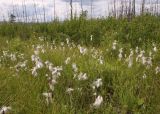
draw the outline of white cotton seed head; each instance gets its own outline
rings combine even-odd
[[[93,89],[98,88],[101,86],[102,86],[103,82],[102,84],[102,80],[103,79],[99,78],[97,80],[93,82],[92,87]]]
[[[142,77],[144,78],[142,79],[146,79],[147,77],[147,75],[145,73]]]
[[[79,46],[78,45],[79,50],[82,55],[85,55],[87,53],[87,49],[83,47]]]
[[[115,50],[116,50],[117,42],[115,39],[112,45],[112,49]]]
[[[139,51],[139,47],[136,47],[136,51],[135,49],[136,55]]]
[[[45,92],[47,93],[43,93],[41,94],[45,97],[47,105],[49,105],[49,103],[52,103],[52,93],[50,92]]]
[[[87,80],[88,78],[86,73],[83,74],[82,71],[78,76],[78,80]]]
[[[73,68],[74,72],[77,72],[78,70],[77,66],[74,62],[72,65],[72,70]]]
[[[69,56],[65,61],[65,64],[69,64],[69,63],[71,59]]]
[[[93,39],[93,35],[91,35],[90,38],[91,42]]]
[[[47,93],[43,93],[41,94],[45,97],[52,97],[52,93],[48,92],[50,93],[45,92]]]
[[[38,75],[37,72],[37,67],[34,67],[32,70],[32,74],[33,76],[37,76]]]
[[[157,47],[154,47],[153,50],[155,52],[157,52]]]
[[[99,108],[103,101],[103,97],[99,95],[95,100],[94,104],[93,102],[93,107],[98,108]]]
[[[0,110],[0,114],[4,114],[8,112],[8,111],[12,109],[11,107],[3,106]]]
[[[72,88],[67,88],[66,91],[66,93],[71,94],[72,90],[73,91],[75,90]]]
[[[54,91],[54,85],[50,84],[49,85],[50,90]]]
[[[158,65],[155,70],[155,71],[157,75],[160,71],[160,67]]]
[[[67,37],[66,42],[68,45],[69,43],[69,39]]]

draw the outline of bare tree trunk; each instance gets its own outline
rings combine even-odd
[[[83,2],[82,1],[84,0],[81,0],[81,11],[83,14]]]
[[[93,12],[93,0],[91,0],[91,18],[92,20]]]
[[[142,0],[142,3],[141,14],[144,14],[145,4],[145,0]]]
[[[125,1],[121,0],[121,6],[120,13],[119,17],[122,18],[124,13],[124,2]]]
[[[128,5],[126,0],[125,1],[125,17],[127,17],[128,13]]]
[[[152,0],[150,0],[150,12],[153,16],[154,14],[154,6]]]
[[[46,14],[45,10],[44,1],[42,0],[43,6],[43,21],[46,22]]]
[[[131,0],[129,0],[129,4],[128,11],[128,19],[130,22],[132,14],[131,11],[132,7],[131,9],[132,5],[132,4]]]
[[[160,15],[159,12],[160,8],[159,7],[159,0],[157,0],[157,6],[158,10],[157,8],[157,14]]]
[[[56,7],[55,0],[54,1],[54,21],[56,18]]]
[[[158,17],[159,7],[158,9],[159,1],[160,0],[157,0],[156,3],[156,11],[155,13]]]
[[[36,17],[36,22],[38,22],[38,17],[36,5],[35,0],[33,0],[34,4],[35,15]]]
[[[73,18],[73,2],[74,1],[70,0],[70,11],[71,15],[70,13],[71,17],[70,19],[72,20]]]
[[[25,21],[25,15],[24,4],[22,0],[22,10],[23,8],[22,13],[23,11],[22,15],[23,19],[22,19],[24,23]]]
[[[27,13],[26,4],[25,0],[23,0],[24,9],[25,15],[25,22],[28,22],[28,18]]]
[[[132,13],[134,17],[136,13],[135,8],[135,0],[133,0],[132,3]]]
[[[116,0],[114,0],[113,6],[114,4],[113,9],[113,14],[115,18],[116,16]]]

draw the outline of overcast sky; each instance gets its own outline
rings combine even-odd
[[[37,17],[35,17],[35,12],[39,13],[38,14],[39,21],[40,20],[42,20],[43,16],[42,16],[44,12],[43,13],[43,8],[45,9],[46,13],[46,18],[48,21],[52,19],[53,19],[54,13],[54,0],[0,0],[0,20],[3,20],[3,18],[8,19],[8,18],[11,13],[15,13],[13,14],[17,16],[20,20],[22,16],[23,18],[23,10],[24,12],[23,4],[27,5],[26,6],[27,15],[29,19],[33,20]],[[113,0],[93,0],[93,13],[94,17],[99,17],[108,15],[109,11],[111,11],[113,7]],[[62,20],[69,17],[70,12],[69,1],[71,0],[55,0],[56,8],[55,6],[56,12],[55,16],[56,15],[60,20]],[[74,13],[79,14],[81,10],[80,4],[81,4],[80,0],[73,0],[73,6]],[[90,15],[91,10],[90,9],[91,0],[82,0],[83,4],[83,9],[88,11],[88,15]],[[136,10],[139,10],[140,8],[141,0],[136,0]],[[119,8],[120,4],[119,6],[121,0],[117,0],[117,5]],[[35,11],[34,4],[35,2],[36,6],[36,11]],[[150,3],[149,2],[149,0],[147,0],[146,4]],[[153,3],[157,0],[151,0]],[[149,7],[149,5],[146,5],[146,7]],[[160,0],[158,0],[159,2],[160,4]]]

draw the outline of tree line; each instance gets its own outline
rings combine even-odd
[[[147,13],[150,13],[148,14],[159,16],[160,8],[159,9],[160,5],[159,0],[140,0],[140,4],[139,2],[137,5],[136,0],[106,0],[106,7],[108,14],[107,16],[111,16],[117,18],[128,18],[128,21],[137,15],[143,15]],[[38,7],[36,3],[36,0],[33,0],[34,17],[30,17],[27,11],[27,9],[26,0],[22,0],[22,13],[20,13],[18,8],[13,4],[12,5],[12,12],[9,12],[10,16],[9,20],[11,21],[9,22],[14,22],[15,20],[19,21],[23,20],[23,22],[29,22],[30,20],[33,22],[46,22],[47,15],[46,14],[46,8],[44,4],[45,2],[46,1],[42,0],[43,5],[42,6],[43,14],[38,14],[39,12],[37,11]],[[94,14],[94,10],[95,1],[93,0],[89,0],[90,2],[90,12],[89,11],[84,10],[83,6],[84,2],[84,0],[79,0],[81,10],[80,17],[87,17],[88,12],[90,13],[90,16],[88,16],[88,18],[91,18],[92,20]],[[74,0],[69,0],[68,4],[70,8],[70,12],[68,13],[69,17],[71,20],[76,16],[73,7],[74,9],[74,3],[73,5]],[[56,12],[56,7],[59,7],[55,5],[57,0],[53,0],[53,16],[52,20],[56,20],[58,18]],[[112,3],[109,3],[110,2]]]

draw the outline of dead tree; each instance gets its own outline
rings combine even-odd
[[[128,14],[127,15],[129,22],[131,20],[132,16],[132,11],[131,13],[132,9],[132,4],[131,0],[129,0],[129,1]]]
[[[141,10],[141,14],[144,14],[145,6],[145,0],[142,0],[142,5]]]
[[[125,1],[121,0],[121,6],[120,11],[119,18],[122,18],[124,13],[124,2]]]
[[[158,15],[159,11],[159,6],[158,8],[159,4],[159,0],[157,0],[155,6],[155,15],[159,16]]]
[[[43,6],[43,21],[46,22],[46,14],[45,10],[44,1],[42,0]]]
[[[113,14],[115,18],[116,16],[116,0],[114,0],[113,7]]]
[[[54,1],[54,21],[56,18],[56,9],[55,0]]]
[[[38,23],[38,19],[37,8],[35,1],[36,0],[33,0],[34,4],[34,8],[35,12],[36,20]]]
[[[83,12],[83,4],[82,0],[81,1],[81,12]]]
[[[70,0],[70,14],[71,18],[70,18],[72,21],[73,17],[73,0]]]
[[[132,3],[132,14],[134,17],[136,13],[135,8],[135,0],[133,0]]]
[[[91,0],[91,18],[92,20],[93,12],[93,0]]]
[[[127,17],[128,11],[128,5],[126,0],[125,1],[125,15],[124,13],[125,17]]]
[[[16,16],[12,14],[11,14],[9,18],[9,20],[12,24],[13,23],[16,21]]]

